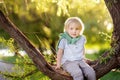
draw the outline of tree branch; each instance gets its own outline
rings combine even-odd
[[[70,76],[64,75],[63,76],[62,72],[58,73],[54,68],[52,68],[50,64],[48,64],[42,55],[41,52],[36,49],[29,41],[22,32],[18,29],[17,28],[8,18],[9,17],[5,17],[5,16],[0,10],[0,26],[7,32],[8,32],[11,37],[14,38],[17,43],[19,43],[19,44],[27,53],[39,70],[44,73],[44,74],[48,76],[53,80],[72,80],[72,78]],[[111,55],[109,59],[106,60],[106,63],[100,63],[101,59],[99,59],[95,61],[93,62],[95,63],[89,62],[95,65],[92,67],[95,69],[96,73],[96,75],[97,79],[101,77],[110,71],[110,70],[115,68],[118,67],[118,63],[120,54],[120,13],[119,15],[120,11],[120,1],[118,0],[105,0],[107,7],[111,15],[113,20],[114,28],[112,38],[111,49],[114,49],[113,55]],[[110,3],[113,5],[109,6],[108,3],[112,1],[118,1],[114,3]],[[105,55],[112,54],[109,51],[104,53]],[[101,56],[104,58],[106,58],[106,56]]]
[[[65,80],[63,79],[67,80],[69,80],[73,79],[69,76],[62,75],[52,68],[46,61],[42,55],[41,52],[36,49],[25,36],[14,24],[10,21],[8,17],[5,16],[2,12],[1,10],[0,12],[0,26],[1,24],[0,28],[1,27],[7,32],[8,32],[9,35],[13,38],[14,38],[15,41],[26,51],[28,55],[32,60],[39,70],[49,77],[53,80]]]

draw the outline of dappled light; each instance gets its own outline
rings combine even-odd
[[[44,56],[46,61],[50,64],[55,65],[56,63],[56,46],[58,45],[59,35],[59,34],[63,32],[64,24],[65,20],[69,17],[71,17],[75,16],[80,17],[83,21],[85,28],[83,35],[85,35],[87,40],[87,41],[85,45],[86,52],[85,50],[86,55],[85,55],[88,59],[93,60],[99,59],[104,52],[111,49],[111,38],[113,30],[113,24],[112,19],[105,4],[104,0],[0,0],[0,10],[15,24],[28,39],[35,47],[38,51],[39,49],[41,53]],[[21,59],[26,59],[26,55],[28,60],[29,59],[22,47],[20,47],[14,39],[10,37],[8,33],[7,33],[2,29],[0,24],[0,62],[5,57],[10,57],[10,56],[14,57],[20,62],[23,64],[24,61],[20,60]],[[26,69],[28,69],[26,75],[25,73],[26,77],[23,78],[27,80],[33,79],[31,76],[35,77],[39,75],[41,75],[40,79],[44,79],[47,80],[50,79],[41,73],[37,73],[37,71],[35,66],[31,69],[33,69],[33,73],[30,74],[32,75],[27,75],[27,73],[31,72],[30,67],[32,62],[31,60],[30,64],[29,66],[26,60],[26,65],[22,66]],[[105,80],[106,75],[99,80]],[[18,77],[18,79],[22,79],[23,76],[24,75],[21,75],[22,77]],[[9,74],[13,76],[10,78],[14,77],[14,74]],[[113,73],[108,74],[113,77],[111,74]],[[15,57],[18,56],[20,57]]]
[[[103,0],[86,0],[82,1],[82,0],[69,1],[59,0],[60,1],[54,0],[48,0],[50,1],[45,0],[41,1],[37,0],[33,0],[29,1],[28,0],[22,1],[21,2],[15,1],[18,5],[14,5],[14,2],[12,2],[4,0],[4,3],[1,4],[7,5],[11,5],[6,9],[9,14],[9,15],[11,18],[20,29],[25,33],[39,32],[38,33],[40,34],[35,34],[40,38],[42,38],[43,37],[47,39],[50,46],[52,46],[54,49],[58,39],[58,34],[62,32],[63,28],[64,20],[67,18],[65,17],[76,16],[80,17],[83,19],[85,26],[85,30],[84,34],[85,34],[88,40],[87,44],[86,45],[89,43],[89,44],[93,43],[97,44],[103,42],[101,43],[105,43],[105,41],[99,37],[95,39],[95,37],[99,36],[98,32],[104,32],[111,33],[112,31],[112,22],[108,12],[106,8]],[[37,45],[40,44],[36,42],[39,42],[34,40],[34,38],[29,39],[36,43],[35,44]],[[17,19],[13,16],[16,16],[18,19],[18,21],[15,20]],[[22,6],[17,6],[20,5]],[[13,13],[15,14],[10,14]],[[54,39],[54,43],[53,41]],[[82,5],[79,5],[80,4]],[[55,34],[52,34],[53,33]]]

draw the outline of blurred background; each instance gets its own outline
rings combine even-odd
[[[87,37],[87,42],[85,46],[86,50],[86,57],[89,59],[94,60],[100,58],[100,55],[110,48],[110,43],[113,27],[113,25],[111,17],[104,2],[104,0],[0,0],[0,10],[2,10],[6,16],[8,16],[13,23],[23,32],[34,46],[41,51],[46,60],[51,64],[56,64],[55,60],[56,52],[56,46],[58,42],[59,36],[59,34],[63,32],[64,23],[67,18],[70,17],[76,16],[82,19],[85,26],[85,29],[83,34]],[[33,62],[29,58],[24,50],[10,37],[8,33],[6,33],[0,26],[0,66],[2,65],[7,66],[5,65],[9,66],[5,68],[1,67],[0,68],[1,79],[16,80],[50,80],[48,77],[43,74],[34,66]],[[112,70],[112,71],[104,76],[100,79],[98,80],[118,80],[120,79],[120,75],[119,70]],[[8,68],[12,69],[12,71],[8,70]]]

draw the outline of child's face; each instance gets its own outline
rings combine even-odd
[[[80,26],[76,25],[75,23],[72,23],[68,26],[67,30],[68,34],[73,38],[75,38],[79,36],[81,31]]]

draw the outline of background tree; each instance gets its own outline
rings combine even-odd
[[[118,34],[119,30],[119,25],[117,24],[119,21],[119,14],[114,14],[117,13],[119,13],[119,1],[114,0],[112,1],[106,0],[106,3],[109,10],[111,14],[113,20],[114,26],[115,24],[114,28],[112,40],[111,49],[104,54],[100,59],[101,60],[99,60],[94,63],[98,63],[94,66],[95,71],[96,69],[97,78],[99,78],[109,72],[110,70],[115,68],[118,67],[119,57],[119,32]],[[56,72],[54,72],[54,68],[53,70],[46,62],[44,63],[46,64],[41,64],[44,62],[44,58],[42,58],[42,55],[41,57],[38,51],[37,53],[36,49],[34,49],[34,47],[28,42],[26,38],[22,37],[23,35],[22,36],[20,31],[20,34],[18,30],[16,30],[16,31],[12,33],[13,32],[9,31],[9,29],[7,30],[7,28],[3,28],[8,31],[7,32],[13,36],[11,37],[14,37],[17,42],[25,49],[36,65],[38,65],[38,67],[40,70],[51,78],[54,79],[56,79],[56,77],[55,77],[56,75],[58,80],[59,77],[60,79],[61,80],[64,78],[66,78],[66,80],[70,78],[61,76]],[[1,14],[1,25],[4,26],[8,26],[12,28],[13,25],[12,24],[10,25],[6,23],[7,24],[2,23],[5,19],[5,23],[6,21],[5,17],[2,17],[3,15]],[[49,74],[50,73],[49,70],[55,74],[55,75],[54,77]],[[41,65],[43,65],[44,67],[42,70],[40,66]],[[30,51],[33,51],[33,54],[30,54]],[[25,41],[21,42],[21,41],[19,39],[21,39]],[[17,36],[19,35],[20,38],[18,39]],[[117,8],[117,12],[115,9],[113,8]],[[40,56],[35,56],[33,55],[37,55],[36,54]],[[27,45],[23,44],[26,43],[27,43]],[[32,48],[32,50],[29,49]],[[35,60],[38,59],[38,61]],[[111,11],[114,10],[116,11]],[[28,47],[31,46],[33,47]],[[46,67],[44,66],[45,65],[46,65]],[[43,70],[46,69],[45,71]],[[115,16],[117,15],[117,17]],[[17,34],[15,34],[16,32]],[[46,71],[47,69],[47,73]],[[14,31],[14,28],[13,29]]]
[[[81,17],[83,21],[85,24],[85,31],[84,33],[89,40],[88,39],[87,44],[95,43],[94,44],[94,45],[96,44],[105,43],[105,40],[101,38],[99,33],[102,32],[106,33],[109,35],[110,35],[112,30],[113,29],[109,28],[113,26],[110,26],[112,22],[110,17],[103,0],[99,1],[93,0],[94,1],[88,0],[81,1],[77,0],[73,1],[73,0],[64,1],[62,0],[56,1],[58,0],[48,0],[50,1],[45,0],[41,1],[37,0],[28,0],[18,1],[10,0],[12,1],[5,0],[1,0],[3,1],[2,5],[6,6],[4,10],[4,11],[9,17],[25,34],[36,46],[37,47],[39,48],[39,45],[44,51],[44,47],[45,45],[48,49],[53,48],[54,50],[58,39],[58,37],[59,33],[63,32],[63,28],[64,22],[68,16],[76,16]],[[42,44],[37,38],[33,35],[37,35],[38,37],[42,42]],[[103,48],[105,46],[106,47],[104,44]],[[53,49],[52,51],[54,52]],[[100,7],[101,6],[103,7]]]

